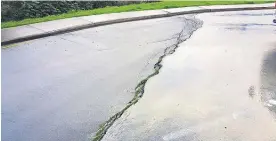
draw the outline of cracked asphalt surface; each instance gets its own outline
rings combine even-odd
[[[2,140],[7,141],[43,141],[64,140],[68,141],[83,140],[89,140],[95,133],[98,129],[99,125],[104,122],[110,117],[125,107],[125,105],[134,97],[134,89],[136,85],[154,71],[153,66],[158,60],[160,56],[164,54],[164,50],[171,51],[174,44],[178,42],[179,33],[182,32],[181,39],[188,38],[194,22],[193,16],[189,15],[187,20],[182,16],[125,23],[111,25],[88,29],[50,37],[25,42],[2,48]]]
[[[195,17],[191,15],[116,24],[83,30],[22,43],[14,45],[10,48],[2,48],[2,140],[9,141],[40,141],[64,140],[68,141],[83,140],[89,140],[98,129],[99,125],[124,108],[127,103],[133,98],[136,84],[154,72],[154,67],[160,56],[165,54],[159,74],[149,79],[145,86],[144,96],[134,105],[128,109],[108,130],[103,140],[109,141],[132,140],[142,140],[217,141],[221,140],[228,141],[276,141],[276,93],[276,43],[275,36],[276,26],[272,24],[274,10],[265,10],[261,11],[247,11],[199,14]],[[199,28],[202,24],[198,19],[203,21],[203,27]],[[176,52],[169,56],[176,47]]]
[[[160,140],[171,141],[268,141],[276,141],[276,80],[276,25],[272,23],[274,10],[263,10],[261,11],[248,11],[213,13],[200,14],[195,17],[204,22],[202,27],[195,32],[190,39],[180,44],[175,53],[163,59],[162,64],[163,66],[158,75],[149,79],[145,86],[145,92],[142,98],[134,105],[127,110],[109,129],[103,139],[105,141],[122,141],[126,140],[137,141]]]

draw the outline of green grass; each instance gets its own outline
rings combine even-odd
[[[19,21],[13,21],[5,22],[1,23],[1,28],[6,28],[24,25],[36,23],[49,21],[61,19],[68,18],[83,16],[94,15],[111,13],[115,13],[133,11],[151,10],[160,9],[174,8],[183,7],[193,6],[214,5],[222,5],[243,4],[251,4],[274,2],[272,1],[264,1],[256,0],[254,1],[166,1],[150,3],[135,4],[122,6],[115,6],[96,9],[91,10],[73,11],[64,14],[47,16],[48,17],[26,19]]]

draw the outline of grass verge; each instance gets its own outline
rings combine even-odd
[[[225,5],[246,4],[253,4],[270,3],[274,1],[264,1],[256,0],[254,1],[166,1],[150,3],[135,4],[122,6],[115,6],[96,9],[90,10],[73,11],[63,14],[57,15],[53,15],[40,18],[34,18],[26,19],[19,21],[13,21],[5,22],[1,23],[1,28],[6,28],[19,26],[49,21],[68,18],[83,16],[96,15],[100,14],[115,13],[132,11],[153,10],[159,9],[176,8],[180,7],[197,6],[219,5]]]

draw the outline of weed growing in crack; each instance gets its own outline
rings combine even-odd
[[[200,21],[196,19],[193,17],[192,19],[184,17],[184,24],[183,28],[179,34],[178,32],[177,42],[173,45],[166,48],[163,55],[159,57],[158,61],[154,65],[154,72],[151,74],[146,78],[140,81],[135,88],[135,94],[132,100],[129,102],[128,103],[125,108],[124,108],[113,116],[107,121],[103,124],[101,124],[98,131],[93,139],[93,141],[99,141],[103,138],[107,131],[113,124],[117,119],[121,117],[124,112],[130,107],[138,102],[141,97],[142,99],[142,97],[144,93],[144,89],[147,81],[152,77],[158,74],[159,74],[160,69],[162,68],[162,64],[161,63],[164,57],[166,57],[166,56],[174,53],[175,51],[179,46],[179,44],[183,42],[191,37],[193,32],[194,32],[202,26],[202,21]],[[188,34],[184,36],[184,31],[187,31],[186,30],[190,32],[186,33]],[[187,27],[191,29],[186,29]]]

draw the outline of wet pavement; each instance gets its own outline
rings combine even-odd
[[[274,10],[264,10],[262,11],[248,11],[213,13],[200,14],[195,17],[204,21],[203,27],[197,30],[190,39],[185,42],[181,43],[175,53],[163,59],[162,66],[159,74],[148,80],[146,84],[144,96],[133,106],[122,115],[107,132],[103,140],[108,141],[139,140],[194,141],[275,141],[276,139],[276,40],[276,26],[272,24]]]
[[[175,17],[131,22],[98,27],[35,40],[9,46],[2,46],[2,141],[49,141],[64,140],[66,141],[87,140],[96,132],[100,124],[106,121],[113,115],[125,107],[125,105],[134,97],[134,89],[139,82],[153,72],[153,66],[164,52],[165,48],[169,48],[176,43],[180,33],[182,34],[183,38],[187,38],[192,29],[193,19],[189,16],[190,20],[187,20],[182,16]]]

